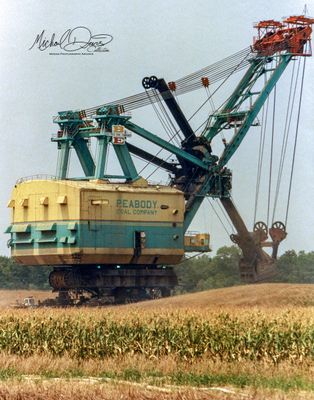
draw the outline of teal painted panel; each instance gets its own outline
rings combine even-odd
[[[37,243],[53,243],[57,242],[57,238],[55,237],[51,238],[45,238],[37,239]]]
[[[68,243],[71,244],[76,244],[76,237],[68,237]]]
[[[41,224],[36,226],[36,230],[41,231],[55,231],[56,229],[56,223],[43,223],[45,224]]]
[[[8,226],[4,232],[5,233],[11,233],[12,227],[12,225],[11,225],[9,226]]]
[[[149,226],[137,223],[133,225],[113,224],[109,225],[98,222],[92,222],[94,223],[80,225],[80,246],[85,247],[101,247],[124,248],[134,248],[135,233],[136,231],[145,232],[146,238],[145,248],[154,248],[179,249],[183,247],[184,236],[183,227],[177,226],[173,227],[171,224],[167,226],[157,226],[152,224]],[[173,238],[178,235],[178,239]]]
[[[138,222],[124,224],[120,223],[96,221],[88,221],[81,223],[78,221],[65,221],[61,223],[57,222],[49,224],[54,229],[48,231],[41,228],[39,223],[33,224],[29,224],[29,232],[25,241],[19,244],[19,249],[44,248],[54,243],[56,247],[69,247],[96,248],[135,248],[135,232],[145,232],[145,248],[150,249],[158,248],[171,249],[183,249],[184,235],[183,225],[177,225],[173,226],[172,223],[153,223],[149,224],[145,222],[142,224]],[[14,247],[17,240],[25,239],[20,237],[21,233],[16,233],[11,229],[12,246]],[[49,226],[47,224],[42,224],[42,228]],[[72,227],[76,228],[75,232]]]
[[[15,225],[12,225],[11,229],[11,233],[29,233],[31,230],[31,225],[29,224],[19,224]]]
[[[33,239],[25,239],[23,240],[13,240],[11,243],[11,244],[21,246],[19,245],[31,244],[33,241]]]
[[[208,252],[210,251],[210,247],[208,246],[200,246],[202,245],[198,246],[194,245],[195,246],[185,246],[184,248],[185,252]]]
[[[77,223],[75,222],[70,222],[67,227],[68,229],[72,231],[76,231],[77,229]]]

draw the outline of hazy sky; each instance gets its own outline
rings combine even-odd
[[[50,141],[51,134],[57,131],[51,119],[58,111],[90,107],[140,92],[142,77],[153,74],[171,81],[204,67],[250,45],[254,35],[253,22],[265,19],[280,19],[285,16],[301,14],[304,7],[304,1],[294,0],[274,0],[270,2],[263,0],[244,1],[182,0],[153,1],[135,0],[73,1],[43,0],[0,0],[1,12],[0,35],[1,56],[0,67],[2,139],[0,153],[1,180],[0,203],[0,254],[9,254],[6,244],[9,237],[2,233],[9,224],[10,214],[7,205],[12,187],[18,178],[38,174],[55,174],[57,155],[56,145]],[[312,208],[314,197],[314,145],[313,122],[314,60],[310,57],[307,62],[302,110],[294,180],[288,224],[288,237],[281,249],[314,250],[314,215]],[[258,150],[258,128],[253,128],[230,163],[233,173],[233,198],[250,229],[252,227]],[[61,56],[49,55],[49,51],[29,50],[37,35],[45,30],[48,38],[55,32],[59,36],[68,29],[86,25],[94,34],[105,33],[113,35],[113,40],[108,46],[109,52],[91,55]],[[210,232],[214,250],[231,242],[209,204],[205,202],[192,224],[191,229]],[[279,145],[282,135],[291,67],[278,86],[276,134]],[[132,113],[134,122],[166,138],[150,106]],[[179,101],[185,113],[190,116],[205,98],[205,91],[183,96]],[[284,170],[285,179],[283,189],[275,219],[282,219],[285,211],[289,167]],[[265,219],[268,186],[264,178],[261,192],[260,219]],[[117,171],[117,162],[111,157],[107,171]],[[309,14],[314,13],[314,0],[307,1]],[[151,180],[158,181],[164,177],[156,173]],[[74,161],[72,172],[77,173],[77,165]],[[138,138],[131,138],[139,144]],[[276,154],[281,150],[276,146]],[[239,74],[234,82],[241,78]],[[197,121],[191,124],[197,127]]]

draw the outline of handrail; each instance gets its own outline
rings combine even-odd
[[[45,174],[38,174],[36,175],[28,176],[20,178],[16,181],[16,184],[19,184],[23,182],[37,180],[57,180],[61,179],[57,177],[57,176]]]

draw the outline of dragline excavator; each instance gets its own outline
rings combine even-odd
[[[133,96],[86,110],[59,112],[54,121],[58,126],[58,132],[52,138],[60,150],[56,177],[40,176],[20,179],[15,186],[9,205],[12,209],[12,222],[7,231],[11,236],[8,243],[15,261],[25,265],[48,265],[53,267],[49,280],[53,290],[59,292],[59,301],[64,304],[80,304],[92,298],[113,297],[117,302],[168,295],[177,284],[177,278],[171,266],[180,263],[186,251],[197,252],[210,251],[208,234],[186,235],[191,222],[206,197],[218,198],[237,231],[231,238],[243,251],[239,267],[242,280],[249,283],[269,280],[276,272],[275,263],[279,244],[287,235],[285,225],[277,220],[270,229],[262,222],[256,222],[252,233],[247,228],[231,198],[231,172],[226,166],[255,121],[266,100],[290,62],[302,57],[311,55],[310,42],[313,20],[304,16],[292,16],[280,22],[269,20],[255,24],[259,35],[251,47],[186,77],[169,83],[155,76],[145,77],[142,82],[145,91]],[[176,96],[201,87],[207,87],[245,69],[243,77],[223,105],[208,118],[201,134],[196,134],[176,100]],[[158,104],[171,114],[171,120],[176,126],[175,134],[167,140],[135,124],[127,112],[138,107]],[[169,185],[152,185],[140,175],[133,161],[133,155],[170,173]],[[212,153],[212,145],[215,137],[227,128],[235,131],[228,143],[224,138],[224,150],[220,157]],[[84,172],[84,177],[68,177],[70,149],[75,151]],[[122,175],[107,174],[106,163],[109,147],[113,149],[122,170]],[[131,133],[160,149],[156,154],[132,143]],[[96,155],[91,154],[90,140],[97,142]],[[162,150],[171,155],[167,159],[160,156]],[[182,136],[179,143],[173,140],[178,133]],[[265,246],[272,249],[271,255],[264,251]],[[171,156],[176,161],[168,161]]]

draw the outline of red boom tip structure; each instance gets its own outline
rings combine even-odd
[[[311,37],[312,29],[311,25],[314,24],[314,19],[302,16],[292,16],[285,19],[281,22],[272,20],[268,20],[262,21],[256,24],[255,27],[258,31],[258,37],[252,47],[252,51],[262,56],[271,56],[277,53],[286,52],[293,55],[304,56],[308,56],[312,55],[310,37]]]

